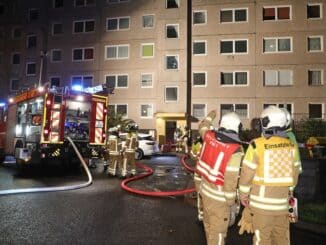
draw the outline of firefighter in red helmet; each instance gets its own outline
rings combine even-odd
[[[240,165],[243,155],[243,149],[238,135],[242,125],[239,116],[234,112],[230,112],[223,115],[218,130],[210,129],[213,121],[216,116],[216,110],[210,112],[206,118],[199,124],[199,131],[203,139],[203,146],[202,146],[196,170],[202,177],[202,181],[200,189],[200,193],[203,201],[203,219],[207,243],[209,245],[224,244],[230,220],[230,212],[236,204],[237,190],[237,183],[239,175]]]

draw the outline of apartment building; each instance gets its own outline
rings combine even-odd
[[[78,86],[89,87],[104,83],[115,88],[109,100],[110,109],[135,120],[141,129],[154,130],[160,142],[171,141],[176,125],[186,125],[187,115],[187,106],[191,105],[191,114],[193,119],[201,120],[210,110],[217,109],[218,117],[227,111],[234,110],[240,114],[245,127],[249,127],[252,119],[258,117],[265,106],[272,104],[287,108],[297,120],[304,117],[325,119],[326,90],[324,72],[326,68],[325,41],[326,31],[325,8],[326,2],[322,0],[285,1],[251,0],[49,0],[11,1],[0,0],[0,97],[5,100],[9,95],[39,84],[48,83],[52,86]],[[188,4],[192,4],[191,19],[191,33],[188,29]],[[196,129],[199,123],[194,120],[191,124],[192,129]],[[187,50],[190,32],[191,53]],[[190,57],[192,66],[186,66]],[[187,90],[191,85],[191,98]]]

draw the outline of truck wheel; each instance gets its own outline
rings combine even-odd
[[[135,155],[135,159],[137,160],[141,160],[144,156],[144,154],[142,150],[138,148],[137,150],[136,148]]]

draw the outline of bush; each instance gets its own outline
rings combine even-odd
[[[311,203],[303,204],[300,206],[299,207],[299,219],[303,221],[308,222],[319,224],[326,225],[326,203],[322,202],[324,203]]]
[[[295,136],[296,134],[297,141],[302,143],[306,142],[308,138],[313,136],[316,137],[321,137],[326,136],[326,122],[319,119],[314,119],[304,118],[299,121],[295,122],[294,123],[293,129]]]

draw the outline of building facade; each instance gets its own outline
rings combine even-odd
[[[13,1],[1,0],[0,5],[0,97],[4,99],[20,90],[46,83],[52,86],[78,86],[89,87],[102,84],[115,88],[109,99],[110,109],[136,121],[141,129],[155,130],[161,143],[173,140],[173,131],[179,125],[186,126],[187,106],[190,102],[192,119],[191,128],[196,129],[199,121],[211,110],[216,109],[219,117],[224,113],[231,110],[238,112],[242,119],[245,127],[249,127],[252,119],[258,117],[265,106],[272,104],[287,108],[297,120],[304,117],[325,119],[326,90],[324,74],[326,67],[325,42],[326,31],[325,0],[282,1],[254,0],[81,0],[17,0]],[[188,52],[189,31],[188,4],[192,4],[191,9],[191,52]],[[191,97],[187,91],[187,86],[191,86]],[[191,67],[186,61],[191,57]]]

